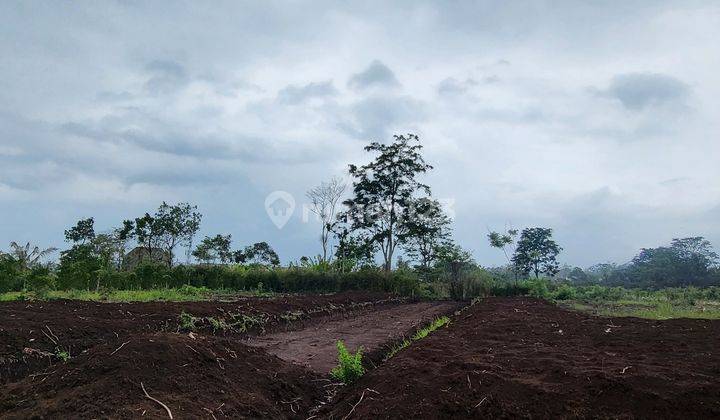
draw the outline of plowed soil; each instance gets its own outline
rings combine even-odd
[[[152,418],[168,417],[165,408],[151,397],[166,405],[175,418],[305,418],[307,413],[327,398],[326,376],[336,356],[335,340],[345,338],[350,346],[362,346],[369,351],[384,352],[381,347],[401,338],[435,316],[452,312],[460,304],[438,303],[411,303],[385,294],[363,293],[345,293],[335,295],[268,298],[246,298],[233,302],[149,303],[102,303],[71,301],[0,303],[0,418],[127,418],[145,416]],[[247,345],[248,340],[258,343],[264,334],[272,341],[297,329],[316,332],[311,344],[300,338],[310,336],[302,333],[285,349],[323,361],[323,375],[302,366],[308,359],[279,358],[262,348]],[[250,331],[214,330],[208,322],[197,321],[200,328],[191,333],[181,329],[179,317],[183,311],[201,320],[202,316],[224,321],[243,315],[263,320],[262,325],[251,324]],[[325,333],[318,342],[320,329]],[[65,352],[70,359],[62,360]],[[314,353],[307,348],[321,350]]]
[[[366,355],[383,348],[409,332],[417,330],[438,317],[449,314],[459,308],[458,303],[440,302],[424,302],[383,308],[353,317],[338,319],[329,319],[314,324],[304,329],[250,337],[246,343],[263,348],[269,353],[291,362],[304,365],[320,374],[327,374],[337,363],[337,355],[336,342],[342,339],[350,351],[354,351],[362,347]]]
[[[335,404],[324,412],[324,416],[342,418],[352,412],[352,418],[702,418],[720,418],[720,321],[684,319],[657,321],[634,318],[602,318],[562,309],[543,301],[518,298],[489,298],[464,311],[447,327],[414,344],[363,377],[353,386],[341,392]]]
[[[353,293],[324,296],[299,296],[270,299],[246,299],[236,302],[117,304],[77,302],[13,302],[0,305],[0,418],[168,418],[164,403],[176,418],[307,418],[310,414],[325,418],[720,418],[720,322],[705,320],[652,321],[633,318],[602,318],[563,309],[544,301],[522,298],[489,298],[453,316],[450,325],[413,344],[385,362],[373,356],[368,373],[355,384],[338,388],[329,387],[327,371],[333,364],[335,339],[344,339],[350,347],[365,346],[370,356],[385,354],[390,345],[436,316],[453,312],[458,303],[410,303],[382,294]],[[199,317],[225,319],[240,314],[265,320],[248,331],[212,330],[206,322],[193,334],[178,328],[178,315],[184,311]],[[329,388],[338,392],[331,402],[327,400]],[[60,351],[68,351],[70,358],[63,362]]]

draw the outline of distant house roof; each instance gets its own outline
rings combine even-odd
[[[124,269],[129,270],[133,269],[144,260],[149,260],[169,264],[171,256],[169,252],[160,248],[152,247],[149,253],[147,248],[138,246],[133,249],[126,254],[123,263]]]

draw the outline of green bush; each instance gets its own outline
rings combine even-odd
[[[38,267],[25,274],[25,283],[27,290],[34,292],[39,297],[45,297],[49,292],[55,288],[56,284],[55,276],[46,268],[42,267]]]
[[[362,365],[362,347],[359,348],[354,355],[348,351],[343,341],[338,340],[336,344],[338,352],[339,365],[331,370],[331,376],[347,384],[353,383],[363,375],[365,371]]]
[[[553,298],[557,300],[565,300],[574,299],[576,294],[576,289],[572,286],[565,284],[561,284],[552,294]]]

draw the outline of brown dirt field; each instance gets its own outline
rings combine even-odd
[[[321,418],[344,418],[352,410],[352,418],[720,418],[720,321],[688,320],[655,321],[632,318],[603,318],[566,310],[543,301],[523,298],[489,298],[452,317],[451,323],[371,370],[354,385],[328,389],[327,374],[336,338],[346,339],[350,347],[367,346],[370,361],[379,361],[391,343],[437,316],[454,310],[457,304],[423,303],[406,304],[383,294],[349,293],[327,296],[301,296],[221,302],[108,304],[83,302],[17,302],[0,304],[0,418],[168,418],[162,406],[143,395],[142,383],[150,395],[168,405],[176,418],[307,418],[310,412]],[[178,316],[183,310],[197,316],[225,317],[232,313],[266,316],[264,339],[260,331],[215,333],[206,328],[194,335],[178,331]],[[55,341],[72,355],[66,363],[40,352],[55,352]],[[265,347],[247,346],[248,339]],[[337,391],[336,397],[328,402],[327,395]]]
[[[0,397],[0,417],[9,419],[128,418],[168,418],[165,410],[158,404],[145,397],[141,385],[145,386],[148,394],[166,404],[175,418],[289,418],[298,417],[296,413],[307,412],[323,395],[314,381],[317,377],[311,372],[283,361],[260,350],[240,344],[237,340],[222,337],[202,336],[193,339],[184,334],[164,333],[149,333],[132,336],[123,348],[113,354],[118,345],[106,343],[93,347],[84,354],[65,363],[58,363],[40,374],[5,386]]]
[[[349,292],[331,295],[286,296],[274,298],[243,298],[233,302],[161,302],[139,303],[105,303],[63,300],[43,302],[10,302],[0,303],[0,384],[22,378],[51,366],[52,360],[23,350],[27,348],[53,353],[60,347],[75,356],[97,345],[105,344],[118,346],[133,335],[157,332],[177,332],[179,323],[178,317],[184,311],[195,316],[210,316],[221,318],[234,314],[262,315],[267,318],[266,331],[283,330],[291,327],[284,315],[293,314],[292,328],[301,328],[304,321],[330,315],[400,303],[385,293]]]
[[[320,374],[327,374],[337,363],[337,353],[336,344],[337,340],[343,340],[350,351],[354,351],[362,346],[364,353],[371,354],[383,348],[409,332],[417,330],[437,317],[449,314],[460,308],[457,303],[443,302],[423,302],[397,306],[385,307],[375,311],[366,312],[356,316],[338,319],[328,319],[300,330],[282,332],[251,337],[247,339],[247,344],[265,349],[269,353],[291,362],[304,365]]]
[[[335,402],[321,413],[325,417],[342,418],[352,411],[352,418],[720,418],[720,321],[684,319],[657,321],[634,318],[602,318],[562,309],[544,301],[520,298],[489,298],[462,312],[451,324],[409,347],[341,392]]]

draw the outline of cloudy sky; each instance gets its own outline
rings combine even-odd
[[[202,234],[231,233],[237,246],[267,239],[286,262],[319,252],[317,224],[301,222],[304,190],[335,175],[346,175],[347,164],[368,161],[362,148],[369,140],[388,140],[393,133],[413,132],[422,136],[427,160],[437,168],[426,178],[437,198],[454,200],[455,238],[484,265],[502,263],[502,255],[487,245],[486,230],[512,226],[552,226],[563,251],[561,262],[583,266],[602,261],[627,262],[641,247],[658,246],[680,236],[704,235],[720,248],[720,3],[688,1],[611,1],[483,2],[443,1],[285,2],[80,2],[2,1],[0,13],[0,250],[12,240],[63,247],[62,232],[79,218],[94,216],[100,231],[157,207],[163,201],[196,203],[204,216]],[[290,222],[279,231],[264,212],[265,196],[278,189],[294,194],[299,206]]]

